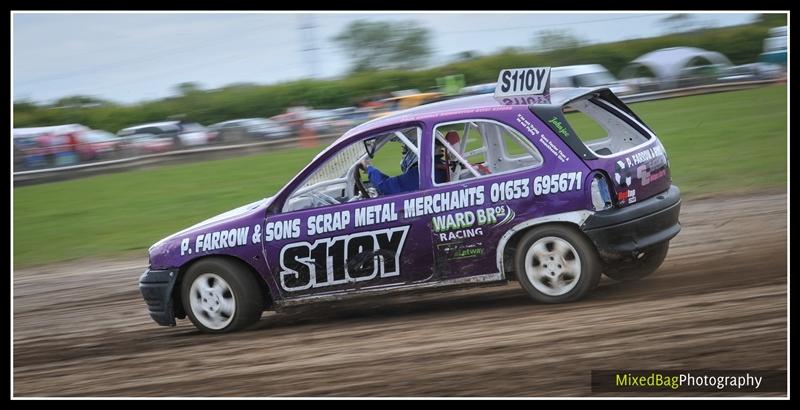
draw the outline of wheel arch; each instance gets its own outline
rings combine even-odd
[[[502,274],[504,278],[509,279],[513,267],[514,251],[518,242],[526,233],[532,229],[547,225],[561,225],[573,228],[580,232],[580,227],[593,212],[586,210],[578,210],[531,219],[516,225],[509,229],[501,238],[498,243],[496,254],[496,260],[498,271]],[[589,240],[593,247],[594,245],[593,241]]]
[[[232,255],[224,254],[212,254],[198,257],[184,263],[178,270],[178,275],[175,285],[172,290],[172,299],[176,317],[182,318],[186,318],[186,313],[183,308],[183,303],[181,296],[182,280],[188,270],[195,264],[201,261],[212,259],[228,260],[242,267],[244,271],[253,276],[258,284],[261,292],[264,297],[264,311],[273,305],[274,299],[266,283],[254,267],[242,259]]]

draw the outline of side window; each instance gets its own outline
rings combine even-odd
[[[543,163],[543,157],[533,144],[511,127],[495,121],[482,120],[463,121],[439,124],[434,131],[434,184],[438,185],[456,182],[484,176],[516,171],[522,169],[540,167]]]
[[[372,155],[372,165],[388,176],[397,176],[403,173],[402,164],[406,150],[403,147],[410,148],[393,133],[390,133],[385,136],[380,136],[375,139],[375,149]],[[415,127],[406,129],[400,131],[412,145],[412,147],[418,151],[418,144],[420,129]]]

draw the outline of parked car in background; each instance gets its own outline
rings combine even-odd
[[[198,123],[194,122],[180,122],[179,125],[182,128],[178,135],[182,145],[189,146],[202,145],[217,142],[218,133],[209,129]]]
[[[118,136],[126,138],[127,141],[132,142],[155,138],[157,138],[171,141],[172,145],[180,145],[180,141],[178,134],[181,130],[176,121],[172,121],[168,122],[153,123],[130,127],[120,130],[117,134]]]
[[[349,120],[342,118],[341,113],[331,110],[309,110],[301,114],[305,121],[306,126],[312,129],[319,134],[337,133],[342,132],[349,128],[352,124]]]
[[[101,130],[91,130],[78,133],[78,144],[76,148],[79,157],[81,161],[85,161],[101,159],[111,159],[118,155],[122,146],[123,140],[109,132]]]
[[[369,107],[345,107],[331,110],[338,115],[341,120],[349,121],[349,127],[355,126],[360,124],[369,120],[370,116],[374,110]]]
[[[67,124],[54,126],[13,128],[14,157],[15,169],[21,170],[74,165],[83,160],[87,150],[105,150],[99,146],[94,147],[86,145],[82,136],[86,133],[95,132],[88,127],[80,124]]]
[[[717,83],[719,78],[723,77],[724,73],[730,70],[731,66],[723,64],[705,64],[701,65],[691,66],[683,68],[678,76],[676,84],[678,88],[685,87],[689,87],[705,85]]]
[[[632,88],[623,82],[616,79],[604,66],[597,64],[587,64],[585,65],[576,65],[557,67],[552,67],[551,78],[551,87],[608,87],[617,95],[625,95],[633,92]]]
[[[619,81],[630,89],[632,94],[658,91],[660,88],[660,82],[657,78],[651,77],[641,77],[626,78]]]
[[[759,55],[759,62],[787,65],[788,47],[788,26],[781,26],[770,29],[769,33],[769,37],[764,40],[763,53]]]
[[[77,164],[79,159],[76,153],[77,140],[76,135],[77,131],[68,133],[48,133],[42,134],[36,137],[36,143],[41,153],[45,156],[46,166],[51,167],[69,166]]]
[[[246,128],[251,121],[258,120],[253,118],[248,118],[246,119],[238,119],[225,121],[213,124],[209,126],[209,130],[217,132],[219,141],[228,141],[226,142],[241,140],[248,138],[247,132]]]
[[[133,156],[159,153],[169,151],[175,147],[175,140],[173,137],[146,133],[137,133],[122,137],[119,137],[123,139],[122,148],[126,155]]]
[[[717,80],[720,82],[758,81],[763,80],[778,80],[784,77],[784,67],[778,64],[764,63],[752,63],[743,65],[733,66],[722,70]]]
[[[246,131],[251,137],[262,139],[280,139],[290,137],[292,134],[292,130],[289,126],[270,119],[258,118],[259,119],[254,119],[247,124]]]
[[[80,124],[67,124],[63,125],[38,127],[13,128],[13,134],[15,138],[32,137],[36,137],[49,134],[52,135],[63,135],[75,132],[91,131],[90,127]]]
[[[199,124],[194,122],[178,121],[166,121],[164,122],[150,123],[126,128],[117,132],[120,137],[128,137],[140,134],[150,134],[160,138],[173,140],[172,144],[177,147],[184,146],[195,146],[207,144],[216,140],[217,133],[209,130]]]
[[[47,167],[47,160],[44,148],[40,147],[37,142],[38,135],[14,135],[13,141],[14,163],[15,171],[27,170],[32,169]]]
[[[764,80],[784,80],[786,77],[786,67],[782,65],[778,64],[768,63],[763,63],[759,62],[757,63],[750,64],[754,69],[757,74],[757,78]]]

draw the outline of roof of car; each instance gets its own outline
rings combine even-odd
[[[152,127],[177,127],[179,121],[165,121],[163,122],[159,122],[143,124],[122,129],[121,131],[128,131],[135,130],[143,128]]]
[[[21,138],[35,136],[48,133],[59,134],[64,134],[74,132],[88,131],[91,128],[80,124],[68,124],[64,125],[37,127],[13,128],[13,134],[14,138]]]
[[[267,120],[263,118],[259,118],[255,117],[256,118],[245,118],[229,120],[220,122],[213,124],[215,126],[231,124],[255,121],[263,121]]]
[[[511,104],[505,104],[491,93],[478,95],[461,97],[419,106],[399,111],[362,124],[350,130],[338,140],[334,144],[355,134],[391,125],[397,123],[412,121],[418,117],[428,114],[453,112],[457,111],[504,106],[529,106],[524,98],[509,98]],[[552,88],[549,94],[542,95],[544,101],[533,105],[547,105],[560,106],[584,95],[601,90],[608,87],[597,87],[595,88]]]
[[[574,65],[566,66],[552,67],[551,70],[554,73],[558,73],[564,75],[575,75],[598,72],[601,71],[609,71],[601,65],[597,64],[583,64],[581,65]]]

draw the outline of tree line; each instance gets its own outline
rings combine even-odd
[[[27,101],[14,101],[14,127],[44,126],[72,123],[80,123],[93,128],[115,132],[128,126],[173,118],[177,115],[205,124],[238,118],[267,117],[283,113],[287,107],[301,105],[317,108],[332,108],[355,105],[368,99],[385,96],[392,91],[405,89],[434,90],[437,77],[463,73],[468,85],[493,82],[502,68],[534,66],[557,66],[577,64],[600,64],[617,74],[634,59],[648,52],[667,47],[682,46],[698,47],[723,53],[735,64],[755,62],[762,50],[769,28],[785,24],[785,16],[765,15],[752,24],[692,31],[655,37],[600,44],[586,44],[552,32],[542,34],[560,38],[564,47],[556,49],[539,49],[535,51],[508,49],[483,57],[473,52],[459,53],[455,61],[433,68],[411,69],[423,63],[427,48],[428,31],[411,23],[402,27],[378,27],[363,22],[333,39],[351,56],[352,72],[340,79],[330,80],[309,79],[266,85],[243,83],[212,90],[204,90],[194,83],[178,84],[179,96],[129,105],[123,105],[86,96],[70,96],[48,105]],[[382,31],[392,38],[397,52],[378,58],[368,52],[376,47],[364,47],[363,39]]]

